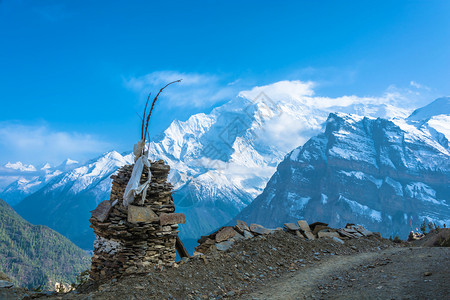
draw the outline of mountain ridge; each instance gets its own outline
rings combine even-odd
[[[269,181],[264,192],[234,218],[270,226],[293,219],[304,218],[308,220],[319,220],[334,226],[339,226],[348,222],[359,222],[369,229],[382,232],[385,236],[401,234],[405,238],[411,229],[410,223],[419,228],[424,219],[441,224],[450,222],[450,150],[447,142],[444,146],[435,140],[435,136],[430,128],[418,125],[414,126],[401,119],[387,120],[340,114],[330,114],[324,133],[312,138],[306,143],[290,152],[279,165],[276,172]]]
[[[381,103],[379,99],[348,97],[335,98],[315,97],[309,85],[299,82],[280,82],[268,86],[256,87],[252,90],[241,92],[238,96],[221,106],[214,108],[210,114],[195,114],[185,121],[175,121],[167,128],[159,139],[150,143],[150,159],[162,159],[171,166],[170,181],[175,185],[174,201],[178,212],[185,213],[188,223],[180,227],[182,239],[195,239],[227,223],[263,191],[268,181],[287,153],[321,131],[330,112],[339,111],[392,118],[408,117],[408,110],[398,109],[390,103]],[[105,177],[101,180],[96,180],[93,185],[84,185],[78,192],[78,197],[70,194],[68,189],[59,193],[52,192],[52,184],[46,184],[41,192],[30,195],[24,200],[43,214],[47,213],[39,203],[45,199],[53,203],[58,203],[59,199],[64,199],[65,204],[57,204],[77,215],[85,217],[88,210],[92,210],[98,202],[109,198],[110,179]],[[73,226],[68,224],[62,233],[73,237],[73,231],[84,233],[74,240],[86,250],[94,238],[86,223],[76,221]],[[54,219],[63,218],[64,214],[58,214],[51,209],[53,216],[43,217],[22,205],[20,211],[30,218],[35,223],[46,224],[58,230],[59,223]],[[111,175],[121,164],[117,164],[110,171]],[[76,179],[76,175],[67,175],[61,175]]]
[[[16,286],[22,286],[30,288],[36,288],[40,286],[45,289],[54,289],[56,282],[68,284],[76,281],[76,276],[83,271],[89,268],[90,262],[90,258],[88,254],[76,246],[65,237],[46,226],[30,224],[15,212],[7,203],[0,199],[0,270],[10,277]]]

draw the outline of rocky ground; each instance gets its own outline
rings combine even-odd
[[[450,293],[449,283],[450,275],[450,248],[434,248],[412,247],[408,244],[396,244],[388,240],[375,236],[347,240],[342,244],[330,238],[325,238],[309,241],[284,231],[277,231],[272,234],[259,236],[252,239],[238,241],[227,251],[213,251],[204,255],[197,256],[170,268],[158,269],[146,274],[128,276],[118,280],[96,284],[91,282],[68,294],[39,295],[43,299],[218,299],[224,298],[237,299],[402,299],[446,299]],[[30,298],[37,295],[24,291],[15,293],[17,297],[8,299]]]

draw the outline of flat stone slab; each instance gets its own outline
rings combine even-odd
[[[314,240],[316,239],[312,232],[310,231],[305,231],[304,234],[309,240]]]
[[[292,231],[296,231],[300,230],[300,229],[299,225],[298,225],[294,223],[285,223],[284,226],[288,229]]]
[[[337,237],[332,237],[333,241],[335,241],[341,244],[344,244],[345,242],[339,238]]]
[[[215,244],[216,248],[220,251],[225,251],[229,249],[230,249],[234,242],[234,241],[229,240],[231,241],[225,241],[218,243]]]
[[[0,280],[0,288],[11,288],[13,285],[13,283],[9,282],[10,281]]]
[[[237,232],[230,240],[234,241],[243,240],[244,238],[244,236]]]
[[[327,223],[319,222],[315,222],[311,224],[310,223],[310,227],[314,233],[315,227],[320,225],[321,226],[328,226],[328,224]]]
[[[297,222],[297,223],[301,230],[305,232],[311,232],[311,230],[308,224],[305,220],[300,220],[298,221]]]
[[[105,200],[105,201],[100,202],[98,206],[93,210],[91,212],[93,217],[99,221],[100,222],[104,222],[108,217],[111,211],[113,206],[112,206],[110,201],[109,200]]]
[[[159,216],[160,222],[160,223],[162,226],[167,225],[180,224],[184,224],[186,223],[186,219],[184,214],[182,213],[163,213]]]
[[[363,235],[367,237],[368,236],[370,236],[374,234],[370,231],[361,226],[358,226],[357,228],[356,226],[356,230]]]
[[[312,231],[314,235],[317,235],[318,233],[319,232],[326,229],[330,229],[331,228],[326,225],[317,225],[313,228],[315,229]]]
[[[338,229],[337,232],[343,236],[350,238],[357,238],[357,237],[350,233],[342,229]]]
[[[127,217],[128,222],[133,223],[143,222],[146,223],[150,223],[159,221],[159,218],[153,211],[150,207],[140,206],[129,205],[128,208],[128,219]]]
[[[245,229],[244,234],[245,239],[249,239],[254,237],[255,236],[248,231],[246,230]]]
[[[318,235],[319,238],[330,237],[332,238],[333,237],[339,238],[341,236],[336,232],[330,232],[324,231],[320,231],[319,230]]]
[[[244,230],[250,231],[250,230],[246,222],[239,220],[237,220],[236,223],[236,228],[242,232],[246,231]]]
[[[232,228],[234,227],[223,227],[223,228],[219,230],[215,237],[216,242],[221,243],[219,242],[225,241],[235,236],[238,233]]]
[[[262,235],[267,234],[273,233],[272,232],[273,230],[265,228],[262,226],[258,224],[251,224],[250,227],[251,232]]]

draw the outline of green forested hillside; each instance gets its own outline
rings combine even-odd
[[[10,277],[14,282],[16,286],[22,286],[30,288],[34,288],[42,285],[45,289],[50,289],[54,288],[54,283],[59,282],[68,283],[75,282],[76,275],[89,268],[90,262],[90,258],[86,253],[60,234],[45,226],[30,224],[21,217],[6,203],[0,199],[0,270]]]

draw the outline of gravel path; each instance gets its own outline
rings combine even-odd
[[[343,257],[334,257],[321,264],[293,274],[289,274],[272,282],[267,283],[264,288],[250,294],[242,296],[242,299],[377,299],[450,299],[450,248],[390,248],[382,251],[366,253]]]

